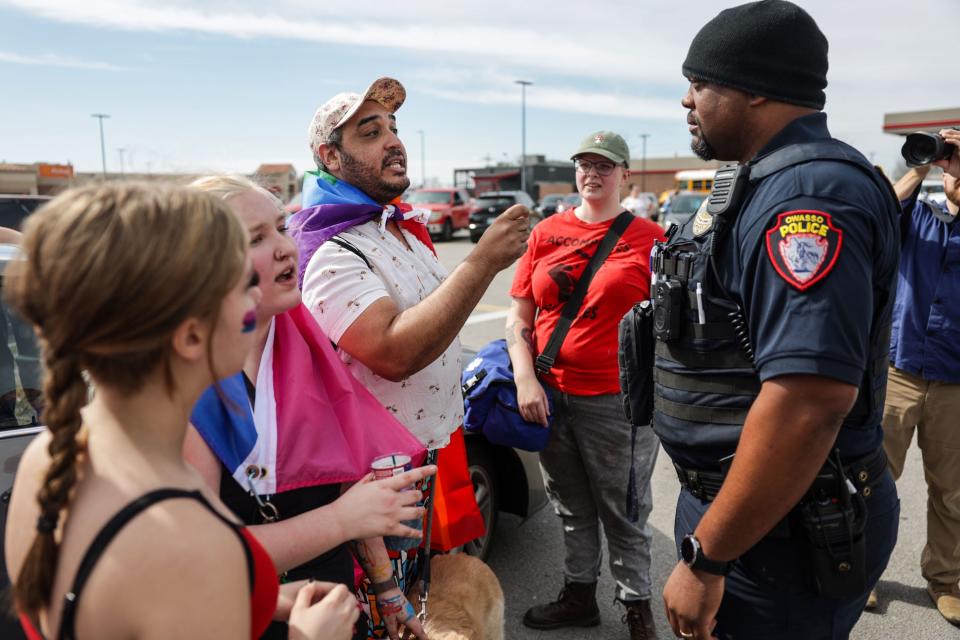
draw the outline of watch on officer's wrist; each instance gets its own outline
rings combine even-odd
[[[693,570],[703,571],[710,574],[720,576],[726,576],[731,570],[733,566],[733,561],[723,562],[717,561],[710,559],[704,555],[699,541],[692,532],[683,537],[680,545],[681,557],[684,563]]]

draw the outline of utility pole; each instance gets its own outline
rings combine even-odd
[[[102,175],[105,180],[106,178],[106,169],[105,150],[103,124],[103,119],[111,117],[108,114],[96,113],[90,116],[99,119],[99,127],[101,148],[102,166]]]
[[[520,174],[521,180],[521,190],[527,192],[526,179],[526,129],[525,106],[525,101],[526,87],[532,85],[534,82],[523,80],[516,80],[515,83],[521,85],[521,118],[522,130],[521,135],[522,149]]]
[[[638,135],[642,138],[642,153],[641,176],[641,191],[646,192],[645,184],[646,174],[646,154],[647,138],[650,137],[650,134],[643,133]]]
[[[417,130],[418,135],[419,133],[421,146],[420,145],[421,159],[421,188],[426,187],[425,176],[425,145],[424,141],[425,135],[423,130]]]
[[[117,148],[120,164],[120,173],[121,177],[125,177],[124,155],[127,149],[124,148]]]

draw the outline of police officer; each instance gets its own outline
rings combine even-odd
[[[654,326],[656,337],[654,426],[684,485],[678,499],[675,533],[681,559],[664,588],[665,607],[674,632],[684,638],[847,638],[896,542],[899,502],[882,450],[881,420],[898,248],[897,206],[888,182],[854,149],[830,137],[824,112],[828,42],[811,16],[785,0],[764,0],[727,9],[708,22],[694,38],[682,70],[691,84],[681,103],[687,110],[693,149],[701,158],[738,162],[737,168],[719,170],[709,202],[655,254]]]

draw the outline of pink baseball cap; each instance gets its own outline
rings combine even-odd
[[[308,129],[308,140],[311,150],[315,151],[322,144],[328,142],[332,132],[350,119],[366,100],[374,100],[382,105],[392,113],[396,112],[402,105],[405,100],[406,92],[402,84],[393,78],[383,77],[374,81],[363,94],[348,92],[338,94],[330,99],[317,109]]]

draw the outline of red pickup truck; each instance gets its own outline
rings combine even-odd
[[[449,241],[456,230],[467,228],[469,223],[470,203],[470,197],[464,189],[454,188],[424,188],[410,191],[403,200],[418,208],[428,209],[431,213],[427,224],[430,234],[440,240]]]

